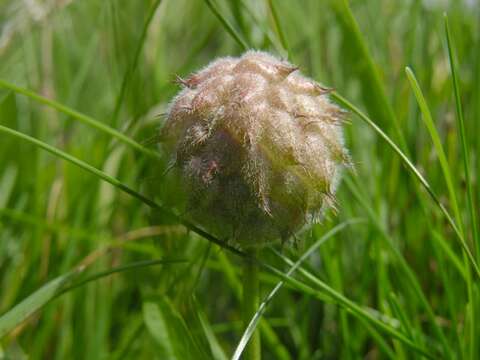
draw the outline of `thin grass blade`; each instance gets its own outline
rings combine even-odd
[[[208,233],[190,222],[182,218],[172,211],[159,204],[124,184],[117,179],[75,157],[63,151],[44,142],[30,136],[4,126],[0,125],[0,131],[16,137],[35,145],[49,152],[54,155],[67,161],[98,177],[100,179],[109,183],[124,192],[139,200],[153,209],[161,211],[178,222],[183,225],[188,229],[196,233],[206,239],[220,246],[241,257],[248,257],[248,255],[242,251]]]
[[[385,228],[382,224],[367,200],[363,198],[358,189],[350,179],[346,179],[345,183],[352,193],[354,197],[358,201],[365,211],[368,217],[379,232],[385,244],[398,263],[406,278],[426,312],[436,335],[447,353],[450,351],[446,337],[442,329],[437,322],[437,317],[425,294],[419,281],[415,273],[411,268],[400,251],[399,251]]]
[[[370,115],[380,121],[386,121],[386,124],[393,126],[394,131],[402,150],[408,153],[406,143],[398,120],[388,99],[386,91],[379,70],[363,36],[359,26],[352,11],[348,0],[330,0],[328,2],[340,20],[339,24],[351,44],[351,47],[359,61],[363,61],[366,65],[361,68],[360,76],[363,89],[362,93],[366,98],[365,104]]]
[[[158,354],[160,358],[181,360],[182,359],[208,359],[205,350],[198,344],[182,316],[171,301],[167,297],[163,297],[155,301],[148,301],[143,304],[143,310],[145,323],[157,346]]]
[[[139,41],[138,42],[133,59],[130,66],[129,66],[124,75],[121,86],[121,89],[116,101],[114,110],[112,118],[112,123],[116,125],[121,105],[123,102],[124,98],[127,88],[129,80],[135,71],[138,65],[139,58],[142,51],[150,24],[162,0],[157,0],[153,3],[148,12],[147,18],[143,26]]]
[[[242,354],[257,326],[262,316],[265,312],[269,304],[273,299],[276,294],[285,283],[282,279],[264,299],[245,330],[238,344],[232,357],[232,360],[239,360]],[[289,276],[293,274],[304,261],[309,257],[324,243],[346,227],[346,226],[355,224],[363,221],[359,219],[353,219],[344,222],[336,226],[314,243],[295,263],[288,271],[286,274]]]
[[[274,0],[268,0],[268,4],[271,12],[275,27],[279,39],[282,46],[284,50],[287,54],[289,59],[291,56],[288,44],[286,39],[285,34],[281,25],[277,10],[276,9],[276,5],[274,4]]]
[[[425,98],[416,78],[410,67],[406,67],[405,71],[416,98],[421,111],[424,122],[432,139],[441,166],[445,181],[446,182],[453,211],[460,231],[463,236],[463,229],[460,212],[450,169],[444,149],[437,130],[433,121],[431,113]]]
[[[231,36],[241,48],[241,49],[245,51],[249,48],[248,44],[242,38],[234,28],[229,22],[218,10],[212,2],[211,0],[204,0],[206,4],[215,16],[220,21],[222,25]]]
[[[160,154],[145,147],[118,131],[89,116],[79,112],[71,108],[60,103],[37,94],[25,88],[19,87],[4,80],[0,79],[0,87],[8,89],[14,92],[25,96],[37,102],[48,106],[76,120],[94,128],[132,147],[138,151],[148,156],[155,158],[160,158]]]
[[[329,297],[338,305],[344,308],[356,317],[367,321],[379,329],[408,346],[413,350],[426,357],[432,359],[436,357],[427,350],[414,342],[390,323],[380,320],[378,314],[374,315],[370,312],[349,299],[317,278],[301,267],[300,272],[315,284],[316,288],[314,288],[266,264],[262,264],[263,267],[283,280],[287,283],[303,292],[312,296],[322,301],[325,295]],[[291,266],[295,263],[278,252],[274,252],[288,264]],[[381,315],[385,319],[389,317]]]
[[[433,201],[439,208],[454,231],[459,240],[462,247],[465,251],[469,260],[475,271],[476,275],[480,278],[480,269],[474,257],[467,244],[463,235],[457,226],[454,220],[448,211],[440,201],[438,197],[424,177],[420,173],[401,149],[384,133],[382,129],[378,126],[366,115],[355,106],[342,96],[335,92],[332,92],[331,96],[343,106],[354,113],[377,133],[400,158],[407,168],[422,185],[430,196]]]
[[[52,280],[26,298],[10,310],[0,317],[0,339],[2,338],[33,314],[39,310],[52,300],[64,294],[88,283],[116,273],[137,269],[148,266],[159,265],[163,265],[171,263],[185,262],[185,260],[151,260],[143,261],[113,268],[90,276],[76,283],[72,284],[72,282],[79,279],[85,268],[79,268],[58,277]]]
[[[462,154],[465,172],[468,204],[472,229],[472,233],[476,249],[477,259],[480,257],[480,240],[478,236],[478,229],[474,196],[472,188],[472,184],[470,166],[470,159],[465,131],[464,119],[461,98],[456,66],[455,62],[452,37],[450,32],[447,14],[444,14],[445,28],[450,66],[453,85],[454,90],[456,110],[458,125],[460,132],[460,138],[462,145]]]
[[[64,285],[74,277],[76,273],[68,273],[49,282],[19,303],[13,308],[0,317],[0,339],[2,338],[14,329],[55,297],[60,292]]]

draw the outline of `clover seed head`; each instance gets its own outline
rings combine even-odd
[[[325,208],[333,205],[335,191],[342,167],[351,163],[343,143],[342,130],[344,112],[328,100],[328,89],[301,75],[296,66],[261,51],[248,51],[239,58],[227,57],[217,59],[206,67],[185,79],[177,79],[183,88],[171,102],[161,136],[165,148],[181,180],[188,199],[187,215],[219,237],[232,239],[244,247],[261,245],[278,240],[287,240],[307,223],[319,221]]]

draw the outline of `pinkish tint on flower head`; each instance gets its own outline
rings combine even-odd
[[[217,59],[205,68],[184,79],[178,79],[184,88],[171,102],[161,136],[164,146],[180,176],[187,195],[189,216],[207,230],[222,238],[232,239],[244,247],[260,245],[280,239],[285,241],[310,221],[318,221],[324,209],[332,204],[342,166],[349,164],[349,158],[343,144],[342,131],[343,111],[328,100],[328,89],[301,75],[296,67],[265,52],[249,51],[238,58],[229,57]]]

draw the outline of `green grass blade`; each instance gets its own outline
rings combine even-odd
[[[142,316],[136,316],[133,320],[129,321],[128,327],[123,335],[121,339],[116,342],[116,348],[112,354],[109,357],[110,360],[119,360],[128,359],[129,350],[130,351],[132,346],[142,333],[144,329],[144,324]]]
[[[242,6],[244,2],[243,0],[230,0],[227,4],[231,10],[232,16],[240,31],[246,41],[246,43],[250,43],[250,32],[249,34],[250,29],[249,24],[246,20],[244,14],[242,10]]]
[[[259,15],[256,11],[251,8],[251,5],[243,1],[242,0],[241,5],[244,10],[259,31],[261,31],[266,40],[267,44],[271,44],[276,51],[280,54],[285,51],[282,46],[277,39],[278,38],[269,27],[265,24],[259,19]]]
[[[269,304],[273,299],[273,298],[285,283],[282,279],[264,299],[245,330],[236,348],[232,357],[232,360],[239,360],[248,342],[255,330],[261,318],[265,312]],[[360,219],[353,219],[344,222],[336,226],[319,239],[302,255],[288,271],[286,274],[289,276],[293,274],[303,262],[315,252],[324,243],[346,227],[346,226],[355,224],[360,222]]]
[[[291,54],[289,48],[282,26],[281,26],[278,14],[276,10],[276,5],[274,4],[274,0],[268,0],[268,4],[271,12],[277,34],[281,44],[284,50],[287,54],[289,59],[290,57],[291,59]]]
[[[454,58],[452,40],[449,27],[448,18],[445,13],[444,17],[448,51],[451,73],[454,91],[458,126],[460,133],[460,137],[462,145],[462,153],[466,180],[468,204],[472,228],[472,233],[477,255],[477,260],[480,256],[480,240],[478,236],[478,232],[474,197],[472,187],[469,154],[465,131],[463,112],[457,74],[456,66]]]
[[[156,0],[154,4],[150,7],[147,18],[143,26],[139,41],[136,48],[133,60],[124,75],[121,86],[121,89],[116,101],[114,110],[112,118],[112,123],[116,125],[121,106],[124,100],[125,95],[130,77],[132,76],[136,69],[138,65],[139,58],[143,48],[150,24],[162,0]]]
[[[187,220],[183,219],[170,210],[150,199],[124,184],[117,179],[75,157],[63,151],[30,136],[4,126],[0,125],[0,131],[14,136],[37,146],[51,153],[52,154],[69,162],[96,176],[102,180],[107,182],[124,192],[136,198],[150,207],[163,212],[177,221],[188,229],[194,232],[208,240],[224,248],[241,257],[248,257],[248,255],[234,247],[206,232]]]
[[[14,185],[18,175],[18,168],[11,165],[3,170],[4,172],[0,178],[0,216],[3,207],[7,204],[12,195]]]
[[[301,267],[300,272],[314,284],[318,290],[268,265],[262,264],[265,268],[282,279],[287,283],[310,295],[322,301],[325,294],[332,299],[335,303],[344,308],[356,317],[363,319],[394,338],[426,357],[433,360],[434,356],[411,340],[404,334],[388,323],[382,320],[377,316],[372,314],[372,312],[367,310],[346,297]],[[288,264],[292,267],[293,262],[278,252],[274,252]]]
[[[353,51],[356,53],[356,57],[365,63],[361,73],[361,81],[364,96],[368,96],[368,100],[365,104],[370,114],[379,120],[386,120],[388,124],[393,126],[395,134],[400,144],[400,148],[408,152],[405,140],[399,124],[392,107],[388,99],[385,88],[378,69],[365,41],[358,24],[351,10],[350,5],[348,0],[330,0],[329,3],[339,18],[342,27]]]
[[[206,315],[197,300],[196,300],[194,296],[192,300],[194,308],[202,329],[208,342],[209,348],[214,360],[226,360],[228,359],[217,338],[210,324]]]
[[[411,331],[412,326],[411,326],[405,313],[401,306],[397,297],[395,293],[391,292],[388,297],[388,300],[391,307],[393,311],[396,316],[400,321],[404,330],[409,337],[413,339],[413,335]]]
[[[11,221],[18,222],[22,224],[40,228],[40,229],[55,233],[59,233],[63,232],[68,233],[68,235],[72,237],[87,238],[91,238],[92,234],[88,231],[84,229],[73,228],[59,223],[46,222],[44,218],[32,216],[32,215],[25,212],[16,210],[9,208],[4,208],[2,203],[0,201],[0,219],[5,218]],[[0,186],[0,191],[2,190]]]
[[[415,76],[408,66],[405,71],[421,110],[422,116],[433,142],[441,166],[445,181],[447,185],[450,200],[461,235],[464,237],[463,224],[459,208],[452,177],[446,155],[437,130],[433,122],[432,116],[421,89]],[[471,273],[467,267],[466,275],[468,294],[470,300],[470,304],[474,304],[473,297]],[[475,339],[475,326],[473,321],[469,321],[470,338]],[[475,319],[475,308],[471,305],[469,309],[471,319]],[[474,350],[471,345],[470,353],[473,357]],[[474,257],[468,248],[468,256]],[[465,247],[469,247],[465,242]]]
[[[168,325],[162,315],[162,313],[156,303],[150,302],[145,302],[143,305],[143,311],[144,321],[147,329],[157,345],[156,351],[161,357],[169,359],[176,359],[174,352],[170,344],[168,330]]]
[[[188,262],[188,260],[182,259],[159,259],[155,260],[145,260],[132,263],[116,267],[100,272],[96,273],[78,281],[66,287],[61,291],[59,295],[63,294],[85,285],[91,282],[116,273],[119,273],[137,269],[150,266],[162,265],[183,263]],[[83,266],[79,266],[79,272],[84,270]]]
[[[89,172],[95,175],[99,178],[105,181],[139,199],[153,207],[159,207],[154,202],[144,197],[144,196],[129,188],[114,177],[112,177],[98,169],[69,154],[39,140],[17,131],[0,125],[0,131],[12,135],[29,142],[53,154],[54,155],[80,167]]]
[[[398,262],[408,281],[425,310],[433,328],[439,340],[447,353],[449,350],[448,342],[442,330],[437,322],[437,319],[432,307],[427,298],[416,275],[398,249],[394,246],[393,241],[390,237],[387,231],[380,221],[378,216],[366,200],[361,195],[350,179],[345,180],[347,186],[354,196],[364,209],[372,224],[376,227],[384,241],[385,244]]]
[[[195,340],[192,333],[179,312],[168,298],[162,296],[157,302],[148,301],[143,304],[143,313],[146,326],[156,343],[158,352],[157,356],[166,359],[208,359],[205,351]]]
[[[211,0],[204,0],[206,4],[215,16],[220,21],[222,25],[237,43],[244,51],[248,49],[249,47],[247,44],[238,33],[225,17],[222,15],[214,5]]]
[[[286,347],[276,334],[269,322],[265,321],[261,321],[259,324],[263,342],[272,352],[277,360],[289,360],[291,357]],[[217,252],[216,255],[220,264],[223,274],[226,280],[239,303],[242,295],[241,290],[241,282],[238,275],[236,274],[234,266],[224,252]]]
[[[84,268],[80,268],[58,277],[50,281],[18,304],[6,313],[0,317],[0,339],[2,338],[30,316],[39,310],[52,300],[68,292],[88,283],[113,274],[136,269],[143,267],[157,265],[163,265],[171,263],[185,262],[185,260],[149,260],[129,264],[113,268],[90,276],[74,284],[68,285],[83,273]]]
[[[332,92],[331,96],[343,106],[357,115],[381,137],[393,150],[401,159],[407,168],[422,185],[435,203],[444,215],[457,236],[462,247],[465,251],[469,260],[473,267],[477,276],[480,277],[480,269],[474,257],[467,244],[463,235],[457,226],[450,214],[440,201],[438,197],[424,177],[420,173],[413,164],[397,145],[384,133],[382,129],[378,126],[367,116],[355,106],[342,96],[335,92]]]
[[[394,353],[389,344],[376,329],[371,326],[368,321],[359,318],[359,320],[367,330],[370,334],[379,347],[379,348],[389,359],[396,360],[400,360],[398,356]]]
[[[432,118],[429,108],[422,91],[414,74],[410,68],[406,67],[405,71],[416,98],[421,111],[424,122],[432,139],[442,170],[449,194],[449,196],[454,214],[458,225],[459,231],[463,234],[463,229],[460,212],[450,169],[444,149],[439,135]]]
[[[406,315],[400,305],[397,299],[392,291],[386,298],[388,302],[390,310],[395,318],[399,319],[401,324],[401,328],[407,335],[410,339],[415,339],[410,328],[414,328],[409,323]],[[405,350],[404,345],[396,341],[394,344],[397,354],[393,359],[406,359]]]
[[[461,259],[457,256],[453,250],[447,242],[442,236],[442,235],[435,231],[433,233],[433,238],[437,243],[449,260],[462,276],[465,280],[467,279],[467,275],[465,267]]]
[[[75,276],[75,273],[68,273],[57,278],[49,282],[31,295],[26,298],[6,313],[0,317],[0,339],[2,338],[19,325],[34,313],[43,307],[47,303],[53,299],[61,290],[65,284]]]
[[[444,14],[445,29],[451,73],[454,91],[457,119],[460,132],[460,138],[462,145],[462,154],[466,180],[467,194],[467,199],[472,229],[472,236],[477,258],[477,260],[480,256],[480,241],[478,234],[476,212],[470,172],[470,166],[469,153],[467,144],[461,99],[456,67],[453,52],[452,38],[450,32],[447,14]],[[468,290],[470,301],[470,316],[471,320],[469,324],[470,326],[470,358],[474,360],[477,356],[476,352],[477,346],[476,342],[477,340],[476,330],[477,330],[475,318],[476,311],[474,294],[471,283]]]
[[[156,158],[160,158],[160,155],[156,152],[146,148],[122,133],[85,114],[79,112],[55,101],[44,97],[33,92],[25,88],[19,87],[4,80],[0,79],[0,86],[25,96],[35,101],[53,108],[66,115],[71,117],[104,133],[109,135],[130,146],[142,153],[148,156]]]

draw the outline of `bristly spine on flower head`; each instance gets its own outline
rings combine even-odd
[[[229,57],[217,59],[203,69],[185,78],[177,77],[177,81],[183,88],[170,104],[166,121],[161,134],[164,147],[171,157],[186,190],[191,218],[220,237],[231,238],[244,247],[260,245],[280,239],[284,241],[309,222],[319,220],[319,214],[335,203],[334,195],[342,167],[352,163],[344,146],[342,134],[344,111],[329,101],[328,94],[331,90],[300,74],[297,67],[262,51],[249,51],[238,58]]]

